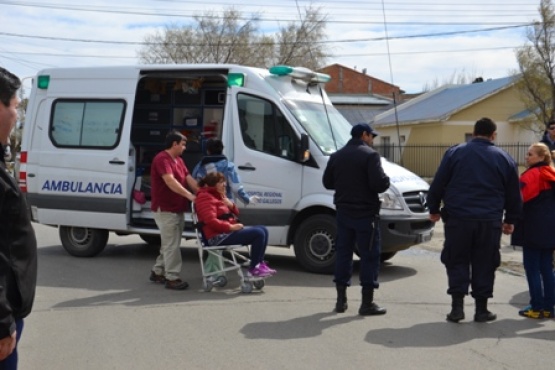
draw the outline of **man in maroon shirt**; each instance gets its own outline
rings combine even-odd
[[[154,157],[151,167],[151,208],[154,213],[155,222],[160,230],[161,240],[160,253],[151,271],[150,280],[157,283],[164,283],[167,289],[182,290],[188,288],[188,283],[180,279],[179,275],[181,271],[182,262],[180,249],[182,233],[184,228],[184,213],[187,209],[188,201],[194,201],[195,196],[186,188],[186,184],[194,193],[198,188],[196,180],[191,176],[181,157],[186,145],[187,138],[177,131],[172,131],[167,136],[165,142],[165,149]]]

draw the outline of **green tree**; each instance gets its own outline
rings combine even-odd
[[[551,0],[541,0],[539,7],[540,20],[535,22],[533,26],[528,29],[527,34],[528,43],[516,50],[516,54],[520,77],[517,83],[523,101],[527,109],[532,113],[532,117],[524,122],[525,127],[539,133],[545,129],[545,125],[549,120],[554,118],[555,95],[555,10]]]
[[[186,26],[168,25],[165,29],[146,36],[143,45],[138,51],[138,57],[142,63],[231,63],[261,67],[265,68],[277,64],[299,65],[315,69],[324,65],[326,53],[322,42],[325,36],[326,17],[320,14],[320,9],[307,8],[301,22],[291,22],[272,35],[263,35],[259,29],[259,16],[255,14],[248,18],[243,17],[240,12],[231,8],[224,11],[223,15],[219,16],[212,12],[194,16],[194,24]]]

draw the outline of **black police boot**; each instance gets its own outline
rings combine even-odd
[[[474,321],[477,322],[485,322],[492,321],[496,320],[497,316],[493,313],[487,310],[487,298],[476,298],[475,301],[476,309],[474,317]]]
[[[465,318],[464,309],[464,294],[458,293],[453,293],[452,296],[452,309],[450,313],[446,315],[446,319],[451,322],[457,323]]]
[[[339,313],[343,313],[344,311],[348,309],[346,292],[347,286],[343,285],[336,284],[337,295],[337,299],[335,308],[335,312]]]
[[[386,309],[377,305],[377,304],[373,302],[373,295],[374,291],[373,287],[362,287],[362,303],[359,309],[359,315],[365,316],[372,315],[382,315],[387,313]]]

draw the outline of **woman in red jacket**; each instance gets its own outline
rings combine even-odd
[[[209,246],[226,245],[251,245],[249,274],[256,277],[266,277],[275,274],[276,270],[269,268],[267,263],[263,260],[268,241],[268,232],[265,226],[258,225],[246,227],[240,223],[238,217],[239,211],[236,205],[226,197],[226,179],[222,173],[217,172],[208,174],[198,182],[199,189],[196,195],[195,208],[199,221],[202,225],[202,232]]]
[[[551,153],[546,145],[542,143],[535,143],[529,147],[526,159],[528,168],[520,177],[521,192],[523,200],[523,218],[516,224],[511,243],[523,247],[523,262],[529,287],[530,305],[519,311],[520,316],[536,319],[554,317],[555,293],[555,284],[553,272],[553,252],[555,248],[555,234],[553,230],[555,223],[555,170],[552,165]]]

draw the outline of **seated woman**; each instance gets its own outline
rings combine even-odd
[[[202,224],[202,231],[209,246],[226,245],[251,245],[249,274],[256,277],[267,277],[277,272],[271,268],[263,261],[268,241],[268,232],[265,226],[253,226],[245,227],[237,218],[239,211],[236,205],[226,197],[226,178],[220,171],[208,174],[199,181],[199,189],[196,195],[195,207],[199,222]]]

